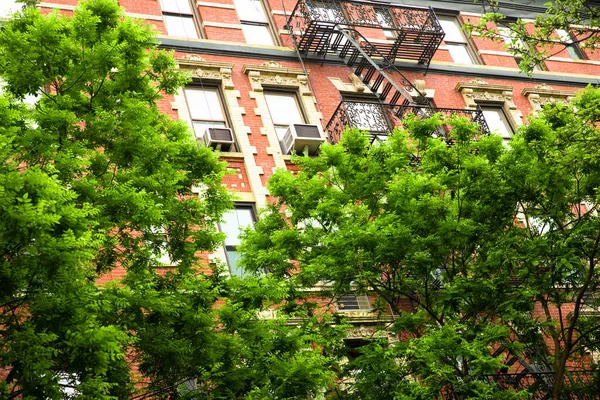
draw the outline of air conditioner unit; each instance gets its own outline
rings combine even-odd
[[[340,296],[337,300],[337,306],[338,312],[371,312],[371,307],[369,301],[368,296],[364,295],[345,294]]]
[[[212,147],[218,150],[226,152],[230,151],[234,148],[235,144],[233,133],[231,129],[222,127],[216,128],[207,128],[204,135],[204,141],[207,147]]]
[[[291,154],[292,149],[301,154],[308,150],[308,155],[314,155],[318,151],[320,144],[324,142],[325,139],[320,126],[307,124],[292,124],[286,132],[281,142],[282,150],[284,154]]]

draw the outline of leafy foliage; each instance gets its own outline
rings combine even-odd
[[[377,298],[375,311],[392,325],[382,328],[400,340],[388,343],[376,341],[360,349],[362,354],[340,372],[339,378],[352,377],[352,383],[337,389],[346,398],[432,399],[450,391],[467,398],[497,399],[526,398],[531,394],[524,387],[500,385],[498,374],[519,368],[528,372],[548,372],[556,375],[553,398],[560,398],[567,367],[586,366],[584,358],[595,346],[598,319],[582,315],[584,294],[598,287],[597,242],[600,220],[596,212],[598,177],[598,126],[597,89],[582,93],[572,106],[548,106],[538,118],[532,119],[508,145],[497,135],[480,136],[476,126],[461,117],[410,118],[387,141],[369,145],[367,134],[354,130],[347,131],[338,145],[324,145],[318,158],[296,158],[300,172],[278,171],[270,181],[270,193],[279,200],[262,214],[255,231],[246,233],[244,264],[250,270],[267,269],[277,277],[307,290],[295,292],[300,303],[304,295],[315,296],[313,287],[319,287],[324,300],[348,293],[368,293]],[[538,382],[537,388],[548,395],[553,389]],[[445,137],[431,134],[445,132]]]
[[[197,258],[201,251],[210,251],[222,241],[215,224],[232,201],[220,182],[225,168],[212,150],[198,146],[185,125],[161,114],[157,105],[162,96],[175,93],[188,79],[177,68],[172,55],[158,50],[151,27],[125,17],[114,0],[91,0],[80,4],[72,17],[54,13],[44,16],[34,8],[26,8],[0,30],[0,75],[5,83],[0,101],[0,302],[0,397],[29,399],[70,397],[104,399],[130,398],[141,390],[137,398],[234,398],[261,392],[273,397],[302,398],[328,385],[328,375],[321,370],[326,360],[308,346],[313,338],[305,331],[287,326],[284,320],[263,321],[256,313],[272,303],[259,283],[224,280],[217,265],[212,271]],[[168,274],[160,272],[165,266],[159,261],[167,252],[174,266]],[[120,279],[101,287],[96,283],[100,277]],[[191,391],[186,383],[194,380],[199,388]],[[202,187],[201,197],[193,193],[192,187]]]

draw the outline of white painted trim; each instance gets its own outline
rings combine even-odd
[[[148,20],[163,21],[163,18],[161,14],[161,16],[145,14],[140,14],[127,12],[124,14],[129,17],[143,19]]]
[[[479,50],[479,52],[480,54],[495,55],[503,56],[514,57],[512,54],[504,51],[488,50]]]
[[[39,7],[51,8],[74,11],[76,7],[76,6],[60,4],[47,2],[41,2],[36,6]]]
[[[232,4],[226,4],[218,3],[203,1],[198,1],[195,3],[199,6],[209,7],[216,8],[231,9],[235,10],[235,6]]]
[[[240,24],[233,24],[217,22],[208,22],[206,21],[202,23],[204,26],[217,27],[223,28],[238,29],[242,30],[242,25]]]

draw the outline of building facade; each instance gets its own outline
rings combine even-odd
[[[468,35],[461,28],[466,22],[478,22],[483,6],[469,0],[376,2],[344,0],[119,0],[127,15],[144,20],[157,28],[162,48],[174,51],[180,67],[191,75],[193,81],[176,95],[162,100],[161,107],[164,113],[188,123],[199,141],[218,150],[231,172],[223,183],[238,196],[235,207],[219,226],[227,237],[221,249],[207,257],[228,263],[231,274],[244,275],[237,265],[240,230],[254,223],[258,211],[269,202],[268,180],[277,168],[291,168],[291,152],[316,154],[320,144],[326,141],[336,142],[347,125],[369,131],[373,140],[384,140],[407,112],[426,114],[438,111],[463,114],[480,124],[482,132],[497,132],[509,141],[516,128],[545,103],[570,100],[580,88],[600,83],[600,53],[582,49],[574,42],[535,67],[531,77],[518,71],[518,60],[507,49],[511,32],[505,31],[506,43]],[[371,314],[368,297],[347,295],[338,300],[338,310],[354,317],[355,327],[348,336],[357,340],[372,333],[376,317]],[[511,18],[532,19],[544,11],[543,2],[505,2],[499,10]],[[46,13],[56,9],[69,14],[76,6],[78,0],[51,0],[38,3]],[[556,30],[555,39],[572,40],[572,32]],[[119,278],[118,269],[105,279]],[[3,0],[5,9],[10,10],[10,1]],[[166,254],[163,261],[167,267],[170,261]]]

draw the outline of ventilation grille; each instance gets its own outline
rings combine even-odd
[[[215,141],[228,142],[232,142],[233,140],[231,129],[227,128],[208,128],[208,132],[211,138],[211,140]]]
[[[321,134],[317,126],[315,125],[311,125],[295,124],[296,134],[298,138],[321,138]]]
[[[230,128],[216,128],[207,128],[204,137],[204,139],[206,146],[215,148],[222,151],[232,151],[234,147],[234,143],[233,133]]]
[[[371,309],[369,301],[368,296],[364,295],[347,294],[339,296],[337,302],[338,311],[343,312],[369,311],[371,311]]]

